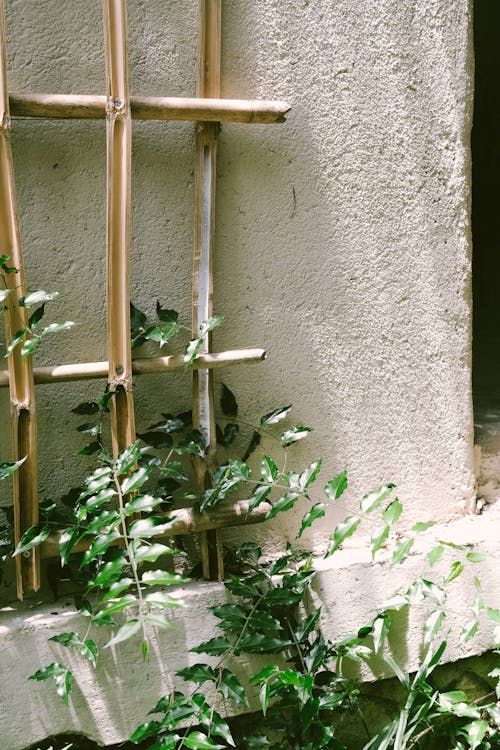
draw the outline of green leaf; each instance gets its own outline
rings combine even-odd
[[[147,480],[151,471],[151,466],[141,466],[136,470],[121,483],[121,493],[124,495],[137,491]]]
[[[347,471],[343,470],[335,477],[328,482],[325,486],[324,490],[327,497],[331,500],[335,500],[339,498],[344,492],[347,488],[348,484]]]
[[[379,507],[382,502],[390,495],[395,486],[392,484],[385,484],[377,489],[366,494],[362,499],[360,504],[361,512],[368,513]]]
[[[18,461],[14,462],[8,462],[0,464],[0,481],[5,479],[9,477],[23,464],[27,457],[27,455]]]
[[[69,648],[70,647],[78,646],[82,643],[78,634],[74,632],[66,632],[64,633],[58,634],[48,639],[49,641],[53,641],[59,644]]]
[[[135,605],[137,600],[134,594],[128,594],[121,597],[109,599],[108,597],[103,597],[104,600],[108,599],[108,601],[104,609],[99,614],[110,615],[122,611],[126,608]],[[119,589],[121,586],[121,581],[117,583]]]
[[[48,334],[61,332],[72,328],[76,326],[76,323],[72,321],[66,321],[58,323],[53,323],[41,329],[40,334],[42,336],[48,335]]]
[[[268,636],[262,633],[251,633],[243,636],[238,643],[238,653],[277,653],[292,645],[291,640],[279,638],[272,636]],[[298,603],[295,599],[294,603]]]
[[[161,585],[165,586],[176,585],[185,583],[190,580],[178,574],[174,574],[167,571],[159,570],[155,570],[153,571],[147,571],[142,574],[141,582],[147,585]]]
[[[261,462],[261,469],[260,471],[263,481],[270,483],[276,480],[279,474],[279,470],[276,464],[273,459],[266,455],[264,455]]]
[[[297,533],[296,538],[300,538],[305,530],[307,528],[311,526],[314,521],[320,518],[325,516],[326,509],[326,505],[322,502],[318,502],[312,506],[310,510],[303,517],[301,523],[301,527]]]
[[[200,644],[200,645],[195,648],[190,649],[191,652],[198,653],[205,653],[209,655],[219,656],[226,652],[230,647],[229,641],[223,637],[216,637]]]
[[[154,562],[161,556],[166,554],[170,555],[176,553],[176,549],[157,543],[149,545],[141,545],[135,549],[134,554],[136,564],[139,564],[143,562]]]
[[[430,521],[426,522],[418,522],[412,527],[412,531],[416,533],[421,533],[425,531],[435,525],[437,523],[434,521]]]
[[[41,342],[41,338],[38,337],[26,339],[22,347],[21,352],[21,357],[24,358],[32,354]]]
[[[272,488],[271,486],[264,484],[262,485],[257,485],[252,492],[249,497],[249,501],[248,512],[250,512],[260,505],[263,501],[264,502],[271,492]]]
[[[395,498],[385,509],[382,514],[382,520],[387,524],[391,525],[397,522],[403,511],[403,507],[401,503],[398,498]]]
[[[57,692],[67,706],[71,689],[71,685],[72,673],[59,663],[53,663],[46,667],[42,668],[28,678],[31,680],[43,681],[51,678],[55,680]]]
[[[361,519],[356,516],[348,516],[344,521],[337,525],[334,531],[333,538],[328,547],[325,557],[329,557],[331,555],[339,548],[343,541],[352,535],[359,525]]]
[[[137,308],[130,301],[130,326],[132,331],[146,327],[147,318],[144,312]]]
[[[173,479],[177,481],[187,481],[188,479],[184,471],[182,463],[179,461],[172,461],[164,467],[162,467],[161,472],[162,476]]]
[[[475,750],[480,746],[485,735],[489,728],[489,723],[485,720],[476,720],[469,725],[467,735],[470,746],[470,750]]]
[[[156,737],[161,729],[162,725],[160,721],[150,721],[146,723],[139,726],[134,732],[130,738],[131,741],[137,744],[148,738],[152,737]]]
[[[176,674],[186,680],[200,685],[208,681],[212,682],[216,682],[218,678],[217,672],[211,667],[201,663],[199,663],[192,666],[177,671]]]
[[[19,329],[11,338],[7,350],[6,357],[10,355],[15,348],[22,342],[24,338],[26,333],[26,329]]]
[[[46,540],[49,535],[50,531],[48,526],[39,524],[28,529],[23,535],[12,556],[16,556],[37,546],[38,546]]]
[[[318,458],[309,465],[299,476],[299,486],[302,491],[305,491],[315,480],[321,468],[322,464],[322,458]]]
[[[270,519],[274,517],[281,512],[287,511],[293,507],[299,497],[298,493],[287,492],[284,496],[278,499],[273,505],[270,511],[266,514],[265,518]]]
[[[167,344],[171,338],[172,338],[182,329],[179,323],[175,321],[171,321],[164,325],[152,327],[145,331],[144,336],[145,339],[157,342],[161,347]]]
[[[218,605],[209,608],[216,617],[221,620],[218,626],[225,630],[237,630],[242,627],[247,617],[247,614],[243,608],[236,604],[224,604],[222,605]]]
[[[384,643],[391,626],[391,618],[386,614],[380,615],[373,621],[372,634],[374,646],[374,653],[378,652]]]
[[[61,563],[61,567],[65,566],[69,558],[69,556],[73,547],[79,538],[81,533],[79,527],[73,527],[64,530],[61,535],[59,541],[59,551]]]
[[[80,567],[82,567],[90,562],[98,556],[106,552],[111,544],[120,538],[120,533],[115,529],[114,529],[107,533],[100,534],[95,538],[90,547],[85,553],[82,559]]]
[[[165,519],[160,517],[150,516],[150,517],[138,520],[131,524],[128,534],[131,539],[140,538],[144,539],[167,532],[169,530],[177,523],[177,517],[169,518],[166,522]]]
[[[441,545],[437,545],[432,548],[427,555],[427,558],[430,566],[433,567],[436,562],[440,559],[444,551],[444,547]]]
[[[107,642],[104,648],[108,648],[117,644],[125,641],[134,636],[141,628],[141,624],[140,620],[136,619],[130,619],[122,626],[119,629],[115,636]]]
[[[227,669],[223,669],[218,683],[217,690],[223,697],[232,701],[238,705],[249,706],[244,688],[233,673]]]
[[[426,619],[424,627],[424,647],[430,644],[440,629],[446,615],[444,611],[440,610],[435,610]]]
[[[497,624],[500,624],[500,609],[493,608],[489,607],[488,606],[486,610],[488,618],[493,622]]]
[[[220,406],[222,411],[225,416],[232,419],[236,417],[238,412],[238,408],[235,396],[227,386],[223,383],[221,383],[222,391],[220,401]]]
[[[126,474],[133,469],[141,456],[141,450],[138,441],[136,441],[118,455],[115,466],[116,472],[119,476]]]
[[[36,304],[43,303],[53,300],[60,296],[58,292],[54,292],[50,293],[42,290],[34,290],[19,299],[19,306],[22,307],[29,308]]]
[[[172,623],[163,616],[162,616],[149,613],[144,616],[144,620],[149,623],[158,628],[164,629],[168,629],[172,627]]]
[[[374,559],[376,554],[381,548],[388,538],[390,529],[389,525],[386,523],[380,527],[376,528],[371,535],[371,551],[372,559]]]
[[[260,424],[263,426],[274,424],[284,419],[288,414],[292,407],[292,404],[287,406],[278,408],[271,411],[265,414],[260,420]]]
[[[224,320],[224,316],[220,315],[216,315],[208,318],[201,323],[199,327],[199,333],[202,338],[209,332],[220,326]]]
[[[472,563],[479,563],[491,558],[491,555],[488,553],[473,552],[469,552],[466,556],[467,560]]]
[[[28,327],[31,329],[37,328],[39,323],[42,319],[44,314],[45,308],[45,304],[42,304],[38,309],[33,312],[28,321]]]
[[[97,661],[98,653],[98,647],[96,643],[91,639],[86,639],[80,646],[79,650],[79,654],[84,658],[91,663],[95,669]]]
[[[283,433],[280,438],[282,447],[285,448],[306,437],[312,430],[312,428],[303,426],[294,426]]]
[[[174,596],[162,591],[154,591],[146,595],[144,600],[150,607],[165,608],[176,608],[184,606],[182,601],[178,599]]]
[[[451,691],[444,693],[440,693],[437,698],[439,707],[442,711],[456,715],[456,716],[474,719],[480,719],[480,709],[479,709],[469,704],[467,694],[461,691]]]
[[[147,494],[145,495],[139,495],[131,499],[125,506],[125,515],[128,516],[140,513],[149,513],[156,507],[164,502],[164,499],[160,497],[154,497]]]
[[[454,580],[461,574],[464,569],[463,563],[459,561],[456,561],[452,563],[448,576],[444,579],[443,584],[444,585]]]
[[[187,366],[193,363],[197,356],[200,350],[203,345],[203,338],[197,338],[190,340],[186,348],[183,360],[184,360],[184,366]]]
[[[402,562],[409,554],[413,546],[415,538],[411,537],[406,540],[404,540],[399,544],[398,544],[393,553],[390,564],[390,568]]]
[[[13,290],[11,289],[1,289],[0,292],[0,304],[1,304],[6,301],[6,300]]]
[[[189,454],[198,455],[204,458],[205,452],[205,439],[201,433],[197,430],[193,430],[175,447],[175,451],[180,454]]]
[[[104,564],[93,579],[91,584],[92,588],[97,587],[107,587],[112,583],[116,582],[117,579],[120,578],[123,568],[126,563],[125,557],[118,557]]]
[[[184,738],[183,743],[184,745],[192,750],[224,750],[225,746],[216,743],[200,731],[194,731]]]
[[[479,619],[474,619],[466,622],[462,627],[459,634],[459,644],[462,648],[476,633],[479,625]]]

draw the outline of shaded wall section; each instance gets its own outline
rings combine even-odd
[[[473,175],[473,196],[472,219],[474,249],[473,254],[474,323],[473,330],[473,384],[476,440],[488,452],[500,451],[500,294],[499,290],[500,266],[500,101],[498,94],[500,75],[500,4],[495,0],[477,0],[474,5],[475,83],[474,121],[472,133]]]

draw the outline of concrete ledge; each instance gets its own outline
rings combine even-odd
[[[77,613],[65,599],[55,604],[14,604],[0,610],[0,669],[5,678],[0,684],[0,734],[4,750],[20,750],[44,738],[64,733],[81,733],[105,746],[127,739],[160,696],[173,689],[175,671],[200,659],[199,655],[188,653],[189,649],[214,635],[215,619],[207,611],[207,607],[231,599],[222,585],[195,583],[181,590],[187,608],[172,612],[173,628],[153,636],[148,663],[142,664],[138,642],[134,640],[103,653],[97,672],[62,647],[46,640],[57,633],[70,630],[85,633],[88,621]],[[492,627],[486,618],[465,651],[458,648],[457,637],[461,626],[470,616],[470,606],[475,596],[474,575],[480,576],[487,605],[500,607],[500,586],[497,573],[500,544],[499,532],[500,506],[490,508],[483,516],[465,517],[434,527],[420,537],[414,551],[405,563],[391,570],[388,564],[389,551],[380,563],[371,565],[368,550],[358,547],[346,547],[328,560],[318,560],[313,595],[323,607],[323,624],[326,634],[332,637],[354,631],[371,621],[374,609],[400,586],[404,591],[415,578],[423,576],[438,582],[448,573],[451,563],[465,555],[448,547],[437,565],[429,569],[425,553],[438,539],[467,544],[492,556],[480,564],[467,566],[461,576],[449,584],[447,619],[442,629],[443,635],[449,632],[449,645],[443,660],[450,661],[482,653],[492,646]],[[394,626],[388,646],[399,664],[409,670],[416,669],[421,653],[423,624],[427,607],[426,603],[394,613]],[[42,666],[59,659],[74,671],[74,685],[69,708],[63,705],[52,684],[27,681],[27,677]],[[359,670],[361,680],[373,680],[390,674],[379,657]],[[261,667],[267,658],[253,657],[232,666],[242,678]],[[109,637],[109,631],[96,631],[93,636],[102,646]]]

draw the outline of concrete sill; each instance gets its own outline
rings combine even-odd
[[[0,734],[5,750],[22,750],[31,744],[59,734],[81,733],[103,745],[117,743],[126,739],[160,697],[183,682],[174,676],[178,669],[201,660],[199,655],[189,653],[189,649],[214,635],[215,619],[207,611],[207,607],[231,599],[221,584],[193,583],[180,591],[187,607],[172,612],[172,629],[153,635],[149,661],[143,665],[136,640],[103,652],[97,672],[62,647],[47,640],[57,633],[72,630],[85,634],[88,621],[76,613],[70,603],[63,599],[55,604],[14,604],[0,610],[0,671],[5,677],[0,683]],[[445,661],[452,661],[482,653],[492,646],[492,627],[486,618],[466,650],[459,650],[456,641],[461,626],[470,616],[470,606],[475,596],[474,575],[480,577],[487,606],[500,607],[500,584],[497,573],[500,550],[500,506],[488,508],[483,516],[468,516],[435,526],[420,536],[410,557],[400,566],[389,569],[389,551],[381,561],[373,566],[367,548],[347,546],[327,560],[318,559],[313,595],[322,606],[323,626],[327,636],[336,637],[370,623],[377,606],[398,588],[405,590],[415,578],[422,576],[438,582],[446,576],[453,561],[464,557],[463,553],[448,546],[439,562],[430,570],[425,554],[437,540],[444,539],[492,554],[490,558],[478,565],[470,565],[448,588],[447,618],[442,632],[449,635]],[[417,667],[422,650],[422,629],[427,609],[426,603],[395,613],[388,647],[400,665],[410,671]],[[69,709],[63,705],[52,684],[27,681],[27,677],[42,666],[58,660],[66,664],[74,671],[74,683]],[[382,659],[377,657],[370,665],[363,665],[357,675],[362,681],[391,676]],[[243,679],[268,661],[267,656],[241,660],[232,667]],[[102,646],[109,637],[109,632],[97,631],[96,638]]]

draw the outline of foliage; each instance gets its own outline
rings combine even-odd
[[[447,590],[468,566],[481,564],[485,554],[441,539],[428,553],[430,569],[448,548],[457,556],[445,577],[420,576],[406,588],[394,592],[356,632],[329,639],[322,630],[323,616],[311,589],[315,574],[313,555],[291,544],[273,559],[266,559],[256,544],[246,542],[228,553],[229,578],[225,581],[229,602],[210,607],[218,628],[214,637],[192,649],[200,660],[176,673],[188,686],[161,697],[149,713],[154,717],[137,727],[130,740],[151,750],[210,750],[228,748],[283,750],[346,750],[334,731],[339,713],[364,715],[360,687],[346,677],[348,665],[382,658],[401,683],[405,696],[398,715],[375,735],[367,726],[368,738],[364,750],[409,750],[420,747],[428,733],[444,732],[453,750],[492,750],[498,738],[499,711],[493,695],[475,702],[463,691],[442,692],[432,687],[431,675],[453,636],[464,646],[476,633],[481,619],[489,618],[500,641],[500,611],[486,605],[478,578],[475,598],[459,635],[447,632]],[[169,627],[169,610],[183,605],[179,587],[188,580],[171,564],[183,551],[173,548],[170,535],[176,522],[176,509],[190,503],[204,513],[233,498],[246,498],[250,512],[263,505],[268,521],[293,508],[301,508],[297,540],[334,504],[344,515],[332,532],[324,557],[339,553],[361,529],[368,537],[373,562],[384,556],[394,568],[411,556],[417,537],[432,525],[432,521],[420,521],[403,537],[398,527],[404,506],[389,482],[365,494],[356,508],[343,504],[348,481],[345,468],[326,480],[322,477],[323,457],[291,470],[296,443],[309,435],[311,428],[290,422],[291,405],[270,409],[247,436],[238,423],[238,405],[233,393],[222,384],[217,432],[217,465],[210,464],[211,485],[199,493],[192,461],[205,458],[207,448],[201,433],[193,429],[191,413],[166,414],[137,435],[139,439],[114,459],[106,450],[102,427],[113,393],[107,392],[98,400],[80,404],[72,411],[86,420],[76,428],[89,439],[79,453],[97,455],[98,465],[79,488],[73,488],[61,503],[47,502],[42,508],[42,522],[25,533],[14,554],[20,554],[44,542],[55,528],[64,527],[59,537],[61,566],[71,568],[80,587],[77,606],[89,618],[86,633],[64,632],[51,638],[60,655],[61,647],[70,649],[95,668],[100,654],[92,628],[113,628],[104,648],[124,648],[124,641],[139,642],[142,659],[147,659],[152,629]],[[383,647],[391,631],[395,611],[410,607],[425,608],[421,666],[414,676],[405,674]],[[142,312],[132,307],[132,338],[135,345],[154,340],[160,348],[183,330],[176,312],[156,304],[157,323],[150,325]],[[261,711],[257,731],[236,738],[219,710],[221,702],[245,710],[257,699]],[[56,660],[31,674],[32,681],[52,681],[65,704],[71,700],[72,672]],[[194,360],[207,334],[222,321],[217,316],[201,324],[199,336],[187,342],[184,357],[187,366]],[[266,664],[244,681],[239,663],[257,653]],[[263,433],[278,449],[278,457],[266,449],[257,456]],[[9,476],[18,466],[4,463],[0,468],[0,479]],[[490,675],[499,679],[500,669]]]

